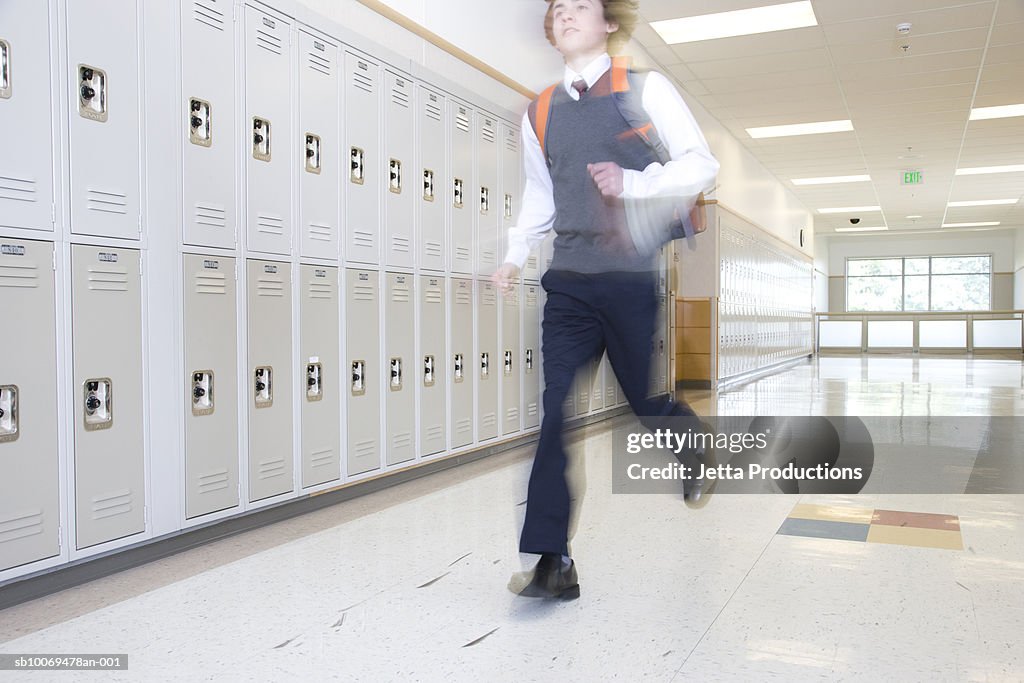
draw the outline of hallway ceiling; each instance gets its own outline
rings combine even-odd
[[[1024,117],[968,121],[972,108],[1024,103],[1024,0],[811,0],[818,26],[673,45],[666,44],[649,22],[763,6],[766,0],[642,0],[643,20],[634,35],[666,73],[670,73],[814,213],[817,234],[851,227],[850,217],[861,218],[858,227],[888,226],[888,233],[939,229],[945,224],[1000,222],[999,229],[1024,226],[1024,172],[955,176],[955,169],[1024,164]],[[854,131],[753,140],[746,128],[851,119]],[[795,186],[792,178],[870,175],[870,182]],[[950,202],[1014,198],[1016,204],[995,206],[947,207]],[[819,214],[821,208],[880,206],[882,210]],[[902,185],[903,171],[922,171],[922,184]],[[912,23],[910,34],[898,35],[897,24]]]

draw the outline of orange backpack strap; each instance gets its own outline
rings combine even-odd
[[[631,58],[628,56],[620,55],[612,58],[611,77],[612,93],[624,93],[630,91],[629,76],[629,72],[631,65]]]
[[[546,142],[546,129],[550,120],[552,99],[556,88],[558,84],[547,87],[532,104],[529,110],[532,124],[545,160],[547,161]]]

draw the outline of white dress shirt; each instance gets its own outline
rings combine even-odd
[[[665,164],[654,162],[641,171],[623,169],[623,192],[620,197],[626,199],[637,199],[658,196],[694,197],[713,186],[720,165],[712,154],[692,114],[680,95],[664,75],[651,71],[646,76],[641,103],[669,153],[670,161]],[[554,203],[552,182],[545,158],[527,111],[521,123],[523,158],[526,181],[517,225],[508,230],[508,247],[504,261],[522,268],[531,252],[537,249],[553,226],[556,212]],[[571,98],[578,100],[580,95],[570,84],[581,77],[591,88],[611,66],[611,59],[606,53],[591,62],[578,74],[566,66],[562,85]]]

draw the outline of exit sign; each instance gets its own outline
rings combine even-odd
[[[923,179],[922,172],[918,170],[919,171],[903,171],[901,185],[914,185],[923,183]]]

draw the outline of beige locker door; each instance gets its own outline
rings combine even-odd
[[[477,285],[478,289],[478,347],[476,361],[476,369],[479,385],[477,398],[478,436],[480,441],[497,437],[499,432],[498,417],[498,406],[500,375],[502,371],[502,360],[498,348],[498,315],[497,294],[495,286],[491,281],[479,281]]]
[[[387,266],[411,269],[414,265],[414,223],[413,216],[417,200],[422,193],[422,182],[414,167],[413,160],[415,113],[413,108],[414,84],[408,77],[385,70],[385,101],[384,112],[385,118],[384,155],[387,187],[384,193],[384,224],[386,232],[385,253]]]
[[[419,267],[426,270],[445,271],[447,252],[445,216],[447,205],[446,185],[449,175],[446,158],[446,126],[445,122],[446,100],[441,94],[419,87],[418,91],[417,112],[417,144],[421,168],[409,179],[413,183],[419,215],[419,233],[417,238],[419,255]],[[444,367],[444,362],[440,359],[439,369]]]
[[[253,502],[288,492],[293,489],[293,442],[291,324],[291,264],[250,259],[247,263],[248,287],[248,385],[249,447],[248,451],[249,501]]]
[[[385,420],[387,439],[386,463],[392,465],[411,460],[415,457],[415,391],[416,365],[414,357],[414,298],[413,275],[388,273],[385,324],[385,360],[384,385],[386,412]]]
[[[185,444],[186,484],[186,519],[237,506],[239,502],[238,412],[236,292],[236,260],[231,258],[184,254],[184,264]]]
[[[380,254],[381,183],[385,182],[388,166],[380,152],[380,106],[381,72],[378,64],[360,55],[345,51],[344,112],[345,141],[343,149],[345,173],[345,196],[343,197],[346,239],[344,253],[346,260],[372,264],[379,264]]]
[[[341,381],[348,373],[341,372],[339,323],[340,311],[339,276],[337,268],[321,266],[303,265],[299,269],[301,274],[300,323],[300,396],[302,487],[308,487],[339,479],[341,474],[340,459],[340,442]]]
[[[379,469],[381,465],[380,430],[380,388],[383,384],[383,372],[380,366],[379,305],[379,273],[375,271],[348,269],[346,274],[347,282],[347,318],[345,322],[348,359],[346,367],[348,384],[348,428],[347,471],[350,476]]]
[[[455,273],[468,274],[473,273],[473,245],[474,215],[478,208],[478,198],[473,184],[476,165],[473,150],[474,141],[472,133],[473,111],[469,106],[454,100],[449,100],[449,121],[451,172],[444,195],[451,205],[450,270]]]
[[[53,262],[54,246],[50,243],[0,238],[0,295],[6,320],[14,324],[4,326],[0,356],[0,571],[57,555],[60,551],[59,534],[60,517],[57,431],[55,297]]]
[[[591,395],[593,379],[592,374],[592,366],[590,362],[586,362],[578,368],[575,378],[576,398],[576,415],[585,415],[590,413],[591,407]]]
[[[473,357],[473,282],[467,279],[452,279],[451,347],[448,361],[446,365],[451,379],[451,436],[453,449],[473,443],[473,430],[474,416],[473,391],[477,370],[478,361]]]
[[[145,489],[142,366],[142,323],[140,251],[75,245],[72,249],[73,292],[72,297],[73,323],[75,486],[77,547],[81,549],[145,531]]]
[[[591,411],[598,411],[604,408],[604,377],[602,361],[603,355],[594,359],[591,365]]]
[[[446,327],[446,313],[445,278],[421,275],[420,300],[420,349],[418,383],[420,394],[420,443],[421,455],[430,455],[443,452],[446,447],[447,402],[446,397],[448,381],[445,333]]]
[[[601,365],[603,378],[604,396],[604,408],[610,408],[616,406],[618,401],[617,396],[617,380],[606,353],[602,359]]]
[[[541,394],[540,379],[541,369],[540,346],[540,323],[541,319],[540,302],[540,285],[526,284],[523,289],[523,339],[524,347],[522,357],[523,379],[524,429],[530,429],[538,427],[540,423],[540,406]]]
[[[473,201],[476,208],[476,272],[478,276],[489,277],[496,269],[498,264],[497,259],[504,256],[498,252],[501,243],[498,232],[504,208],[504,202],[500,192],[498,168],[499,162],[497,119],[491,114],[477,110],[474,120],[476,150],[477,176],[478,180]]]
[[[501,433],[507,435],[519,432],[521,428],[521,416],[522,356],[520,344],[520,300],[521,288],[517,285],[512,292],[503,296],[502,303],[502,338],[500,366],[503,423]]]

